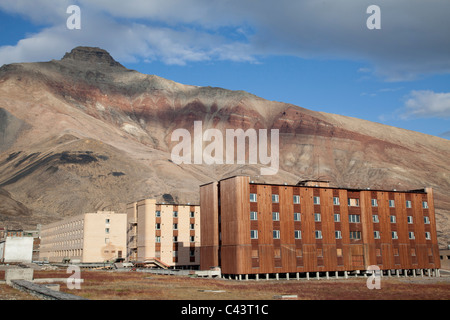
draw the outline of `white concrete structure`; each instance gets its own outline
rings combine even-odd
[[[33,237],[6,237],[5,241],[0,242],[0,261],[6,263],[18,262],[21,263],[29,263],[32,261],[33,247]]]

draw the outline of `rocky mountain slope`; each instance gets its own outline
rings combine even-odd
[[[303,179],[329,179],[334,186],[405,190],[429,186],[434,188],[438,220],[439,240],[442,246],[449,242],[450,217],[450,141],[436,137],[344,116],[316,112],[289,104],[265,100],[243,91],[232,91],[219,88],[190,86],[127,69],[117,62],[105,51],[99,48],[77,47],[61,59],[48,62],[4,65],[0,69],[0,189],[0,200],[5,199],[0,207],[0,223],[28,227],[84,212],[104,209],[123,210],[126,203],[148,197],[155,197],[162,201],[172,198],[180,202],[198,203],[199,184],[237,174],[250,174],[253,180],[294,184]],[[214,128],[222,130],[229,128],[280,129],[280,168],[276,176],[261,176],[259,172],[260,165],[177,165],[171,161],[171,150],[177,142],[171,142],[171,134],[175,129],[184,128],[192,133],[195,120],[202,121],[203,129]]]

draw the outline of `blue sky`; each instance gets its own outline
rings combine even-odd
[[[0,4],[0,65],[17,62],[47,61],[60,58],[77,45],[95,46],[108,50],[115,59],[127,67],[148,74],[153,74],[185,84],[220,87],[235,90],[244,90],[266,99],[290,103],[309,109],[355,117],[450,139],[450,18],[450,0],[377,0],[373,1],[331,0],[240,0],[219,1],[209,0],[134,0],[123,1],[106,0],[2,0]],[[71,14],[66,12],[69,5],[78,5],[81,11],[81,30],[70,30],[66,23]],[[380,19],[381,29],[368,29],[366,23],[372,14],[366,12],[369,5],[377,5],[381,10]]]

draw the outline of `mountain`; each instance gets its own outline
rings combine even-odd
[[[265,100],[244,91],[233,91],[220,88],[184,85],[153,75],[146,75],[126,68],[112,58],[108,52],[99,48],[77,47],[61,59],[47,62],[10,64],[0,67],[0,191],[0,223],[28,228],[80,213],[105,209],[123,211],[126,203],[148,197],[155,197],[162,201],[199,203],[199,184],[237,174],[247,174],[257,181],[295,184],[302,179],[329,179],[333,185],[342,187],[394,189],[401,190],[422,188],[426,186],[434,188],[439,240],[442,247],[449,242],[450,217],[450,140],[344,116],[313,111],[290,104]],[[223,132],[227,129],[280,129],[280,155],[279,171],[275,176],[260,175],[261,165],[238,165],[176,164],[171,157],[171,151],[178,142],[170,141],[174,129],[184,128],[194,135],[194,121],[202,121],[203,129],[216,128]]]

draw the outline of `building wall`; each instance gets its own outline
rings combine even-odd
[[[155,199],[146,199],[137,202],[128,204],[127,208],[128,220],[128,239],[129,247],[127,259],[131,261],[137,261],[142,262],[156,258],[162,261],[167,265],[172,267],[179,266],[188,266],[199,265],[200,257],[200,206],[196,205],[185,205],[157,204]],[[191,212],[194,212],[194,217],[191,219]],[[173,214],[177,211],[177,217]]]
[[[41,233],[41,241],[39,259],[54,262],[61,262],[66,258],[73,260],[80,260],[80,262],[102,262],[116,258],[120,255],[120,251],[125,257],[126,249],[126,232],[127,218],[126,214],[110,212],[99,212],[95,213],[87,213],[68,218],[48,225],[42,226]]]
[[[32,261],[33,245],[33,237],[11,237],[7,236],[3,245],[3,261],[1,262],[8,263],[16,262],[25,263],[29,263]]]
[[[217,186],[210,184],[201,187],[202,230],[209,229],[209,234],[202,242],[201,269],[207,269],[219,263],[224,274],[239,274],[363,270],[367,269],[369,265],[377,265],[382,269],[440,268],[435,222],[432,190],[409,192],[354,190],[321,187],[251,184],[248,177],[235,177],[218,182]],[[213,239],[220,237],[219,248],[215,249]],[[257,202],[249,202],[250,194],[256,194]],[[250,220],[250,212],[257,212],[257,220]],[[257,233],[257,239],[250,239],[250,230]],[[278,202],[272,202],[272,195],[278,195]],[[298,213],[300,221],[294,221],[294,213]],[[211,223],[217,215],[220,224]],[[294,203],[293,196],[297,196],[301,203]],[[218,199],[210,196],[214,191],[218,194]],[[372,206],[372,199],[376,199],[377,206]],[[410,201],[411,208],[406,208],[406,201]],[[428,208],[423,208],[423,201],[428,203]],[[278,216],[274,222],[273,215],[274,211]],[[279,235],[279,239],[274,238],[274,231]],[[396,239],[391,238],[394,231],[397,235]],[[414,232],[414,237],[410,240],[410,232]],[[429,239],[425,238],[425,232],[429,232]],[[395,222],[391,222],[391,216],[395,217]],[[428,219],[429,223],[424,223],[424,217]],[[295,234],[302,234],[297,240]],[[334,198],[339,199],[339,203],[334,202]],[[216,203],[221,203],[216,210]],[[394,207],[389,206],[390,200]],[[377,217],[376,223],[373,214]]]

